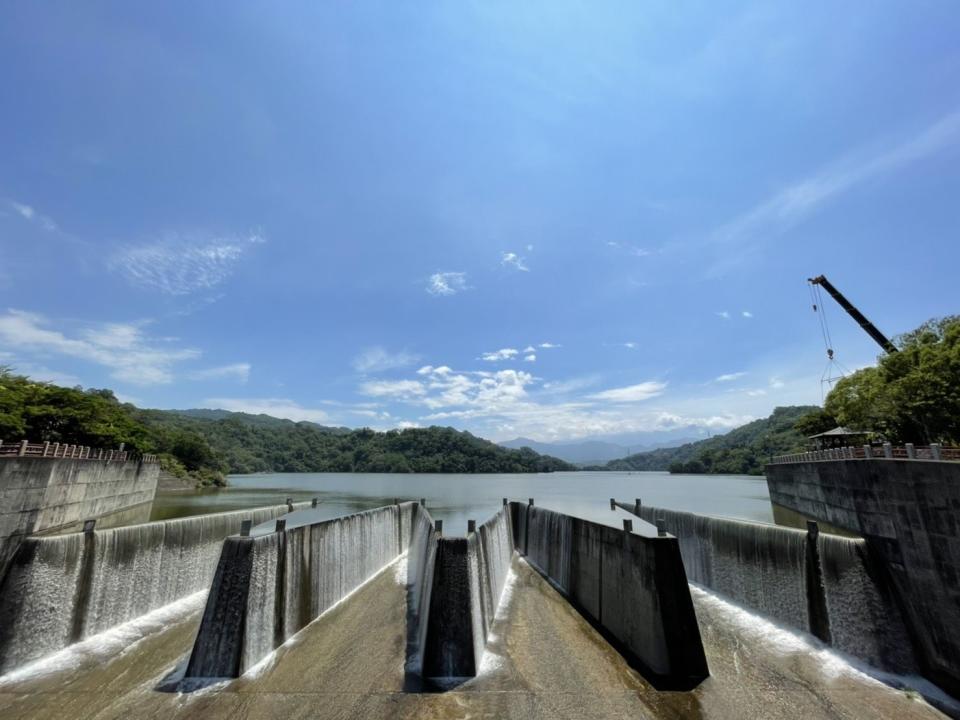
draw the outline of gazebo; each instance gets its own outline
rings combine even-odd
[[[871,433],[866,431],[854,430],[845,427],[839,426],[835,428],[809,437],[808,439],[813,441],[817,450],[854,446],[860,445],[867,441]]]

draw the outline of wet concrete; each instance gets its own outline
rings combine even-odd
[[[712,676],[690,693],[658,692],[645,682],[555,590],[524,562],[516,558],[506,592],[509,601],[491,627],[491,644],[481,663],[478,676],[448,693],[414,694],[404,692],[406,594],[400,581],[402,562],[388,569],[292,638],[268,660],[243,677],[186,694],[157,691],[156,686],[188,653],[199,619],[198,610],[104,662],[95,658],[27,680],[0,681],[0,718],[35,719],[46,718],[194,718],[201,720],[279,718],[513,718],[699,718],[720,720],[746,718],[894,718],[904,720],[944,717],[922,701],[864,676],[825,650],[812,649],[803,639],[768,626],[705,593],[693,592]]]

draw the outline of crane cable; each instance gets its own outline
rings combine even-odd
[[[826,350],[828,359],[833,359],[834,353],[832,346],[832,341],[826,316],[826,312],[822,302],[822,298],[819,286],[811,282],[808,285],[810,292],[813,311],[818,314],[818,318],[822,336]]]

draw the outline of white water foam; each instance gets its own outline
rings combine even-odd
[[[960,716],[960,703],[934,684],[924,678],[914,675],[899,675],[882,671],[827,646],[814,636],[797,631],[758,615],[691,582],[689,585],[693,599],[709,609],[710,613],[732,628],[737,636],[763,647],[771,647],[785,655],[801,653],[814,659],[815,663],[828,678],[850,677],[889,692],[904,691],[913,691],[955,716]],[[733,663],[739,670],[739,660],[734,653]]]
[[[77,668],[85,661],[92,660],[107,662],[132,651],[142,640],[183,620],[193,613],[202,611],[208,591],[202,590],[124,623],[116,626],[14,670],[0,677],[0,687],[26,680],[32,680],[48,676],[57,672]]]
[[[517,575],[511,563],[506,575],[494,618],[494,623],[491,623],[491,629],[487,637],[486,646],[477,669],[477,677],[491,674],[502,667],[504,663],[503,657],[493,652],[489,648],[492,643],[499,640],[499,636],[494,631],[495,623],[504,622],[508,616],[515,592]]]

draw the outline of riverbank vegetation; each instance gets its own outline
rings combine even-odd
[[[69,388],[33,381],[0,366],[0,439],[59,442],[108,448],[124,444],[129,451],[158,454],[165,471],[200,485],[222,485],[227,473],[284,472],[414,472],[471,473],[546,472],[575,469],[571,464],[527,449],[510,450],[452,428],[432,427],[377,432],[369,429],[330,428],[307,422],[298,423],[268,416],[213,410],[144,410],[118,400],[110,390]]]
[[[668,470],[673,473],[748,474],[761,476],[765,462],[773,455],[802,451],[806,445],[806,437],[795,428],[795,423],[810,412],[817,410],[815,406],[788,406],[776,408],[769,417],[751,422],[725,434],[671,448],[663,448],[636,454],[610,462],[598,469],[629,471],[646,470]]]

